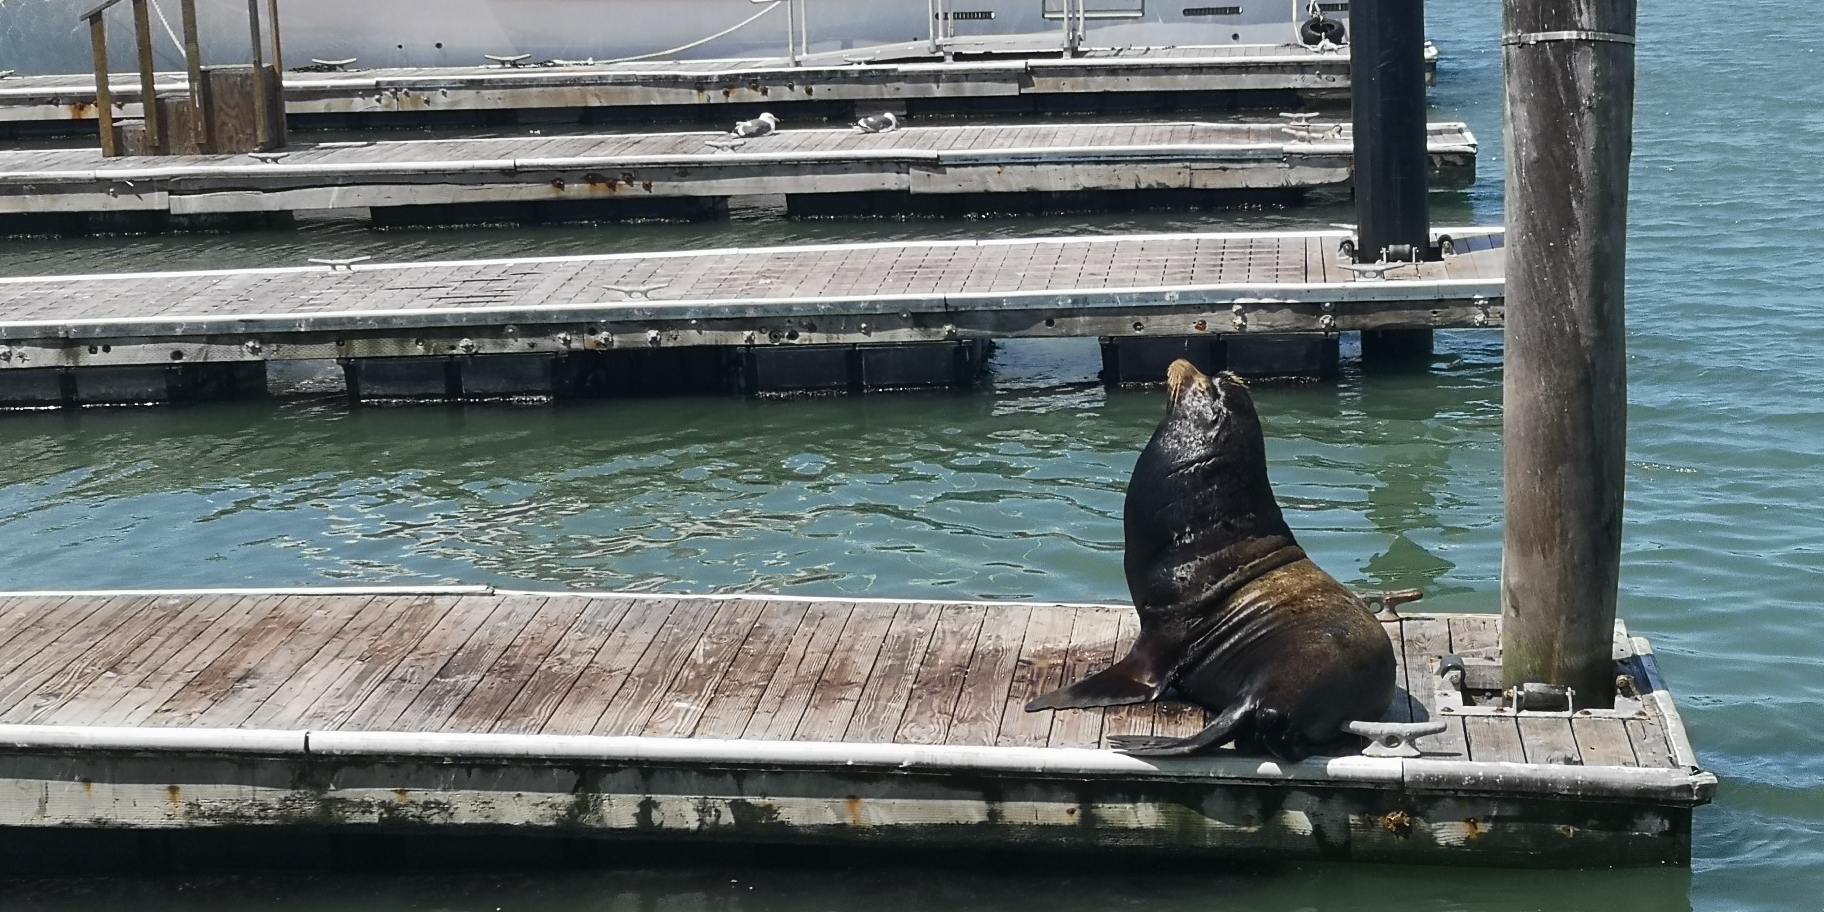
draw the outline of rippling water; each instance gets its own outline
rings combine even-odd
[[[1803,6],[1759,0],[1729,6],[1663,0],[1643,13],[1630,266],[1631,459],[1621,614],[1657,645],[1704,763],[1724,779],[1718,804],[1698,812],[1694,870],[1538,874],[1303,865],[1145,878],[1115,873],[752,870],[736,866],[553,877],[327,878],[51,882],[0,886],[0,907],[45,912],[127,907],[162,910],[729,910],[1109,908],[1816,909],[1824,889],[1824,647],[1818,605],[1824,589],[1824,288],[1815,251],[1824,248],[1824,113],[1813,100],[1823,41]],[[1094,383],[1094,343],[1027,343],[1001,349],[990,389],[976,393],[774,402],[717,399],[511,407],[363,409],[320,402],[0,417],[0,589],[432,581],[544,586],[1066,599],[1123,599],[1118,513],[1127,471],[1163,407],[1159,393],[1106,392]],[[1494,610],[1500,546],[1500,337],[1486,333],[1443,336],[1435,369],[1422,377],[1347,372],[1340,383],[1261,390],[1275,482],[1305,545],[1340,578],[1361,586],[1423,586],[1434,609]],[[1335,207],[1059,220],[792,222],[762,214],[705,226],[378,233],[337,225],[251,235],[3,242],[0,273],[286,263],[314,255],[371,253],[394,258],[641,249],[867,238],[1036,234],[1348,222],[1349,210]],[[1494,221],[1501,213],[1499,3],[1433,1],[1430,32],[1445,51],[1435,115],[1469,121],[1483,140],[1482,181],[1468,193],[1438,199],[1438,222]]]

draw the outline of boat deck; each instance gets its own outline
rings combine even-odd
[[[1304,102],[1346,102],[1349,91],[1349,54],[1286,45],[1085,49],[1075,58],[1035,49],[972,59],[943,60],[911,44],[814,56],[795,66],[780,58],[758,58],[507,66],[491,65],[285,73],[286,108],[295,126],[368,126],[499,122],[503,116],[542,121],[592,121],[703,114],[763,106],[782,109],[820,106],[824,114],[903,106],[908,113],[1012,113],[1069,108],[1131,110],[1150,100],[1164,107],[1289,107]],[[95,92],[91,74],[11,76],[0,81],[0,130],[94,130]],[[140,116],[138,77],[117,73],[109,82],[120,117]],[[155,92],[185,92],[185,73],[157,73]],[[1435,67],[1436,49],[1427,45],[1427,61]]]
[[[1150,761],[1105,751],[1111,734],[1193,734],[1206,722],[1204,710],[1179,703],[1027,714],[1026,701],[1115,661],[1138,633],[1134,611],[1121,606],[717,596],[501,592],[479,589],[47,593],[0,596],[0,791],[34,798],[0,801],[0,827],[512,826],[622,835],[694,835],[736,840],[891,841],[1097,846],[1215,854],[1273,853],[1368,860],[1568,864],[1667,862],[1689,857],[1689,808],[1706,800],[1715,780],[1699,771],[1647,644],[1618,630],[1617,667],[1639,690],[1611,711],[1510,712],[1453,700],[1436,669],[1451,654],[1472,664],[1466,697],[1498,650],[1497,617],[1415,615],[1383,621],[1402,661],[1391,721],[1443,720],[1447,731],[1418,740],[1419,759],[1363,756],[1353,747],[1291,765],[1223,750],[1204,758]]]
[[[0,151],[0,229],[11,214],[18,230],[30,230],[32,219],[95,213],[152,217],[145,227],[220,227],[233,214],[367,209],[375,219],[477,220],[648,217],[663,213],[643,205],[653,201],[785,194],[795,209],[808,197],[867,195],[863,212],[889,205],[897,213],[925,199],[940,207],[993,205],[1013,195],[1065,195],[1070,208],[1133,204],[1135,192],[1199,201],[1238,191],[1292,191],[1347,186],[1352,176],[1353,136],[1348,124],[1117,123],[912,127],[875,135],[848,129],[792,129],[748,139],[703,132],[344,143],[295,146],[282,153],[105,158],[95,149]],[[1464,124],[1432,124],[1429,140],[1434,188],[1464,187],[1474,181],[1477,141]]]

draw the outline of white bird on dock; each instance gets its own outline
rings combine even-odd
[[[901,121],[896,114],[888,112],[861,117],[854,125],[858,133],[873,134],[891,132],[901,127]]]
[[[734,136],[742,138],[750,138],[768,135],[777,131],[779,119],[770,113],[762,113],[756,118],[751,120],[739,121],[731,132]]]

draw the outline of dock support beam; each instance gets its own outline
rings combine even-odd
[[[1351,11],[1351,64],[1355,150],[1354,190],[1357,209],[1357,262],[1433,260],[1429,226],[1426,73],[1424,54],[1424,0],[1356,0]],[[1428,365],[1433,344],[1431,330],[1364,332],[1363,361]]]
[[[1509,684],[1535,681],[1574,688],[1578,707],[1604,708],[1614,704],[1612,646],[1621,548],[1627,409],[1624,297],[1626,224],[1634,83],[1635,0],[1505,0],[1507,254],[1504,400],[1506,512],[1501,591],[1504,677]]]

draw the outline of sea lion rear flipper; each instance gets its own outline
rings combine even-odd
[[[1024,708],[1029,712],[1051,709],[1084,708],[1133,704],[1157,700],[1169,686],[1171,668],[1167,661],[1162,660],[1165,651],[1159,648],[1163,644],[1143,631],[1129,654],[1113,666],[1082,680],[1033,700]]]
[[[1134,756],[1157,757],[1192,756],[1230,742],[1243,722],[1251,716],[1255,709],[1253,702],[1242,702],[1232,706],[1220,714],[1196,735],[1183,739],[1143,736],[1111,736],[1108,740],[1112,749]]]

